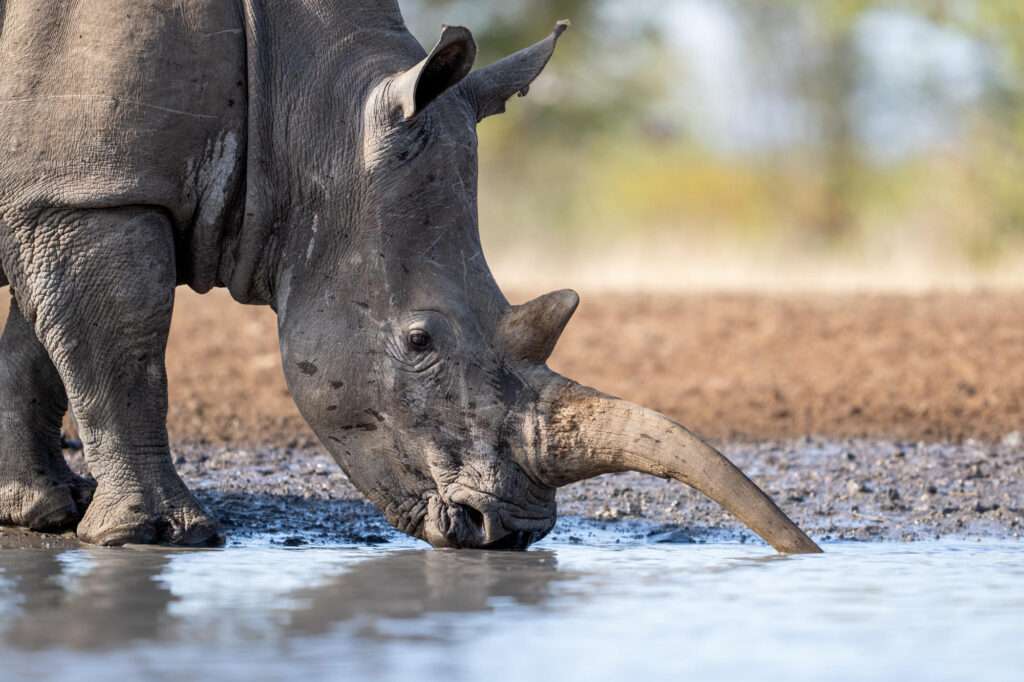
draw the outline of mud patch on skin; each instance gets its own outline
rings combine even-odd
[[[314,364],[308,361],[298,362],[297,365],[298,369],[304,374],[308,376],[315,375],[318,371],[318,367]]]

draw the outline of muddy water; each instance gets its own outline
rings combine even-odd
[[[376,547],[325,547],[290,549],[254,541],[220,551],[176,552],[147,549],[21,549],[0,551],[0,679],[192,679],[199,675],[228,679],[418,679],[671,679],[899,680],[1020,680],[1024,631],[1024,542],[829,543],[823,556],[783,558],[762,547],[738,544],[654,544],[609,538],[584,545],[549,541],[524,554],[433,551],[407,541]]]

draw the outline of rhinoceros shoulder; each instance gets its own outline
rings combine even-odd
[[[3,0],[0,4],[0,102],[0,205],[25,204],[87,208],[144,204],[162,207],[170,214],[195,262],[182,264],[185,277],[196,279],[200,287],[214,284],[219,236],[244,172],[246,102],[245,71],[245,36],[239,3],[229,0],[58,0],[42,3],[32,0]]]

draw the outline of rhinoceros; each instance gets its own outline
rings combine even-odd
[[[821,551],[767,496],[725,457],[679,424],[661,414],[577,384],[545,364],[580,299],[567,289],[511,306],[492,277],[480,245],[477,208],[477,125],[529,90],[553,54],[565,21],[542,41],[475,71],[476,44],[467,28],[447,25],[428,53],[407,30],[396,0],[0,0],[0,285],[10,284],[13,302],[0,345],[0,523],[44,530],[75,528],[81,541],[97,544],[154,543],[201,545],[221,542],[221,532],[174,471],[166,426],[167,390],[164,356],[176,285],[201,292],[224,286],[239,303],[269,305],[276,313],[285,378],[299,410],[351,480],[395,527],[436,547],[522,549],[549,533],[556,519],[555,488],[600,474],[633,470],[685,482],[718,502],[781,552]],[[61,422],[69,403],[78,424],[91,481],[74,475],[61,455]]]

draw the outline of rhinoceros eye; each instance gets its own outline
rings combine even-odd
[[[428,350],[431,346],[432,341],[429,333],[421,329],[415,329],[410,331],[407,338],[410,348],[417,351],[423,351]]]

